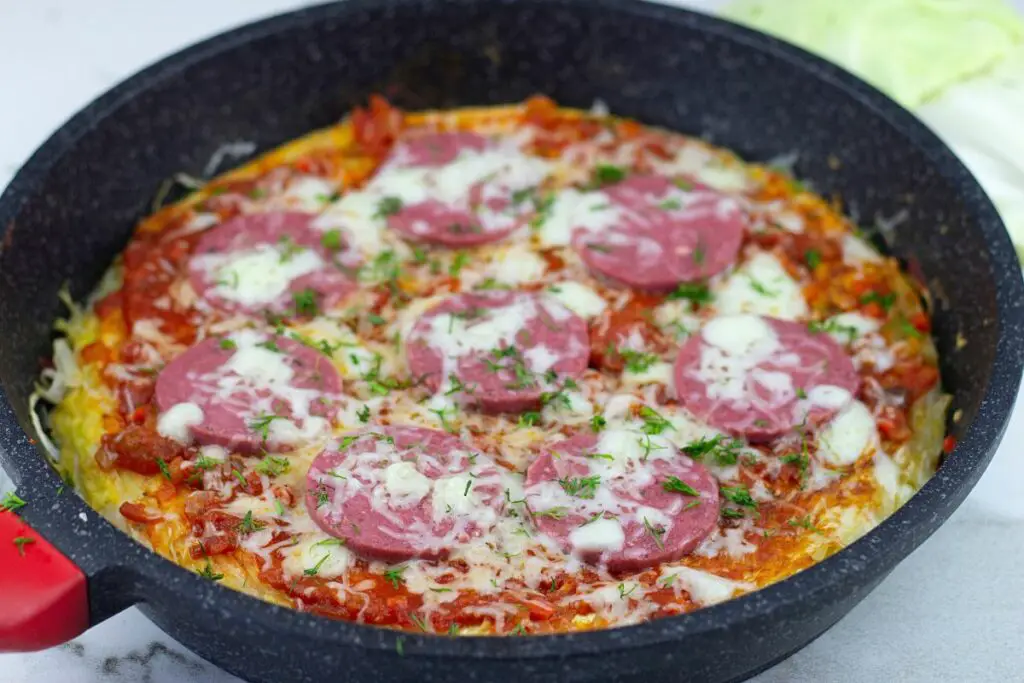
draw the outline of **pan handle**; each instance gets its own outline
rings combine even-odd
[[[68,641],[85,631],[89,624],[89,611],[85,573],[36,532],[23,520],[12,512],[0,509],[0,627],[0,652],[23,652],[45,649]]]

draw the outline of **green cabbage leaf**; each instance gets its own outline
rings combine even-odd
[[[1024,41],[1024,19],[1011,7],[1001,0],[738,0],[723,8],[724,17],[777,36],[833,61],[871,83],[905,106],[913,108],[937,96],[952,85],[991,68]]]

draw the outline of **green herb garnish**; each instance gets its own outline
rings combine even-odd
[[[738,485],[733,487],[720,487],[721,494],[728,500],[738,505],[745,507],[756,508],[758,503],[752,497],[749,491],[745,486]]]
[[[35,543],[35,539],[30,537],[22,536],[17,536],[13,538],[13,544],[15,545],[20,556],[25,556],[25,546],[31,544]]]
[[[690,496],[699,496],[699,492],[691,486],[675,476],[670,476],[662,481],[662,489],[668,492],[675,492]]]
[[[293,297],[296,314],[305,315],[313,317],[319,314],[319,308],[317,300],[317,292],[311,288],[306,288],[298,292],[294,293]]]
[[[639,414],[644,423],[643,431],[649,435],[659,435],[667,429],[671,430],[675,429],[670,422],[655,410],[645,405],[640,408]]]
[[[261,435],[261,442],[266,442],[269,437],[269,431],[271,423],[275,420],[284,419],[283,416],[272,414],[261,414],[249,422],[249,428]]]
[[[393,588],[398,589],[400,585],[404,583],[405,581],[403,574],[407,567],[405,566],[398,566],[385,571],[383,577],[392,584]]]
[[[470,257],[468,253],[464,251],[457,251],[448,270],[450,277],[458,277],[463,267],[469,263]]]
[[[224,578],[223,574],[214,572],[211,562],[208,557],[204,569],[198,572],[200,576],[212,581],[218,581]]]
[[[7,492],[0,501],[0,511],[15,511],[23,507],[27,504],[26,501],[21,498],[13,492]]]
[[[644,527],[654,540],[659,549],[664,550],[664,544],[662,539],[666,532],[665,528],[661,526],[653,526],[645,516],[643,520]]]
[[[893,306],[896,301],[896,293],[890,293],[882,295],[875,291],[871,291],[861,296],[859,301],[863,305],[873,303],[877,303],[883,310],[887,311]]]
[[[633,373],[640,373],[646,371],[660,359],[656,354],[637,351],[630,349],[619,349],[618,354],[624,359],[626,370]]]
[[[338,229],[332,229],[323,233],[321,237],[321,243],[324,248],[333,251],[337,251],[342,248],[343,244],[341,231]]]
[[[705,284],[697,283],[680,283],[676,289],[669,293],[667,298],[671,300],[679,300],[686,299],[698,305],[711,302],[713,298],[711,291]]]
[[[533,511],[532,514],[535,517],[545,517],[557,520],[564,519],[568,511],[566,507],[560,506],[544,509],[546,510]]]
[[[618,166],[607,164],[598,164],[594,171],[594,178],[597,184],[602,185],[612,184],[622,181],[626,176],[626,170]]]
[[[171,481],[172,477],[167,464],[163,458],[157,458],[157,464],[161,473],[166,480]]]
[[[269,455],[267,455],[255,465],[254,469],[258,473],[273,477],[276,477],[290,469],[290,462],[287,458]]]
[[[244,517],[237,527],[239,532],[243,534],[250,534],[263,529],[267,525],[263,522],[254,520],[252,510],[246,512]]]
[[[595,475],[584,477],[568,477],[557,480],[562,488],[568,495],[586,499],[593,499],[596,493],[596,489],[600,484],[601,480],[599,475]]]
[[[375,218],[385,218],[395,214],[402,210],[403,206],[403,202],[400,198],[392,196],[388,196],[381,199],[378,203],[376,212],[374,215]]]

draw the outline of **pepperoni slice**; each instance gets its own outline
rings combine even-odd
[[[326,533],[344,540],[347,547],[368,557],[393,562],[414,558],[437,559],[446,556],[454,546],[467,543],[487,532],[498,520],[504,504],[502,473],[488,457],[472,449],[457,438],[440,431],[404,426],[389,426],[370,429],[343,437],[336,446],[318,454],[306,475],[306,504],[310,515]]]
[[[201,444],[214,444],[247,454],[293,448],[324,436],[330,431],[329,418],[342,386],[341,376],[326,356],[291,339],[243,329],[222,339],[208,339],[191,348],[170,362],[157,377],[155,396],[159,410],[158,431],[183,441],[194,440]]]
[[[692,550],[717,524],[720,506],[717,482],[702,465],[681,454],[665,439],[629,429],[607,429],[600,436],[584,433],[554,444],[529,466],[524,494],[536,526],[559,543],[565,551],[593,564],[605,564],[610,571],[638,570],[681,558]]]
[[[679,400],[694,414],[716,428],[754,440],[769,440],[794,429],[804,422],[819,423],[829,418],[850,401],[859,388],[859,378],[852,362],[840,345],[824,332],[812,332],[806,324],[753,315],[734,315],[713,318],[681,347],[675,365],[675,385]]]
[[[268,312],[279,314],[295,313],[302,314],[333,306],[355,289],[351,274],[359,259],[339,240],[326,239],[322,232],[311,227],[314,215],[295,212],[270,212],[240,215],[213,228],[200,238],[189,262],[189,281],[201,300],[211,307],[229,313],[258,314]]]
[[[536,293],[518,292],[491,292],[454,295],[447,298],[422,315],[413,326],[407,347],[408,364],[414,377],[421,378],[431,391],[442,392],[488,412],[519,412],[538,407],[544,394],[583,372],[588,365],[589,347],[586,323],[556,300]]]
[[[371,185],[374,192],[387,195],[392,187],[396,193],[386,204],[387,226],[409,239],[453,248],[476,246],[500,240],[526,223],[532,210],[532,202],[523,201],[520,193],[539,184],[546,174],[547,167],[541,160],[526,156],[511,141],[494,139],[467,132],[424,133],[400,141]]]
[[[650,291],[672,290],[680,283],[701,280],[723,271],[736,260],[746,225],[744,214],[735,200],[707,187],[681,182],[677,184],[667,177],[636,175],[603,190],[608,202],[598,205],[596,216],[579,217],[580,225],[573,226],[572,243],[586,265],[597,275],[618,284]]]

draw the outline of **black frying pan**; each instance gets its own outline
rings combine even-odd
[[[0,401],[0,459],[28,501],[18,523],[10,513],[0,513],[0,650],[53,644],[135,603],[172,636],[215,663],[252,681],[483,680],[576,681],[593,679],[726,681],[750,675],[804,646],[843,616],[953,512],[983,472],[1002,434],[1021,378],[1024,288],[1014,252],[995,211],[976,183],[940,141],[910,115],[868,86],[795,48],[703,15],[622,0],[389,0],[350,0],[275,18],[233,31],[172,56],[113,89],[71,120],[32,157],[0,199],[0,376],[7,401]],[[67,280],[76,299],[87,293],[126,240],[161,181],[179,170],[198,172],[224,141],[251,140],[262,150],[336,120],[373,92],[383,92],[400,106],[412,109],[512,102],[542,92],[569,106],[588,107],[598,97],[617,113],[707,138],[754,160],[799,151],[798,173],[826,193],[839,193],[864,222],[904,212],[907,220],[878,238],[930,287],[945,387],[956,396],[951,430],[960,443],[935,477],[901,511],[848,549],[776,586],[691,614],[608,631],[525,638],[449,638],[407,634],[300,614],[222,588],[143,549],[65,490],[32,441],[28,397],[48,347],[60,284]],[[35,565],[18,564],[10,537],[38,532],[38,540]]]

